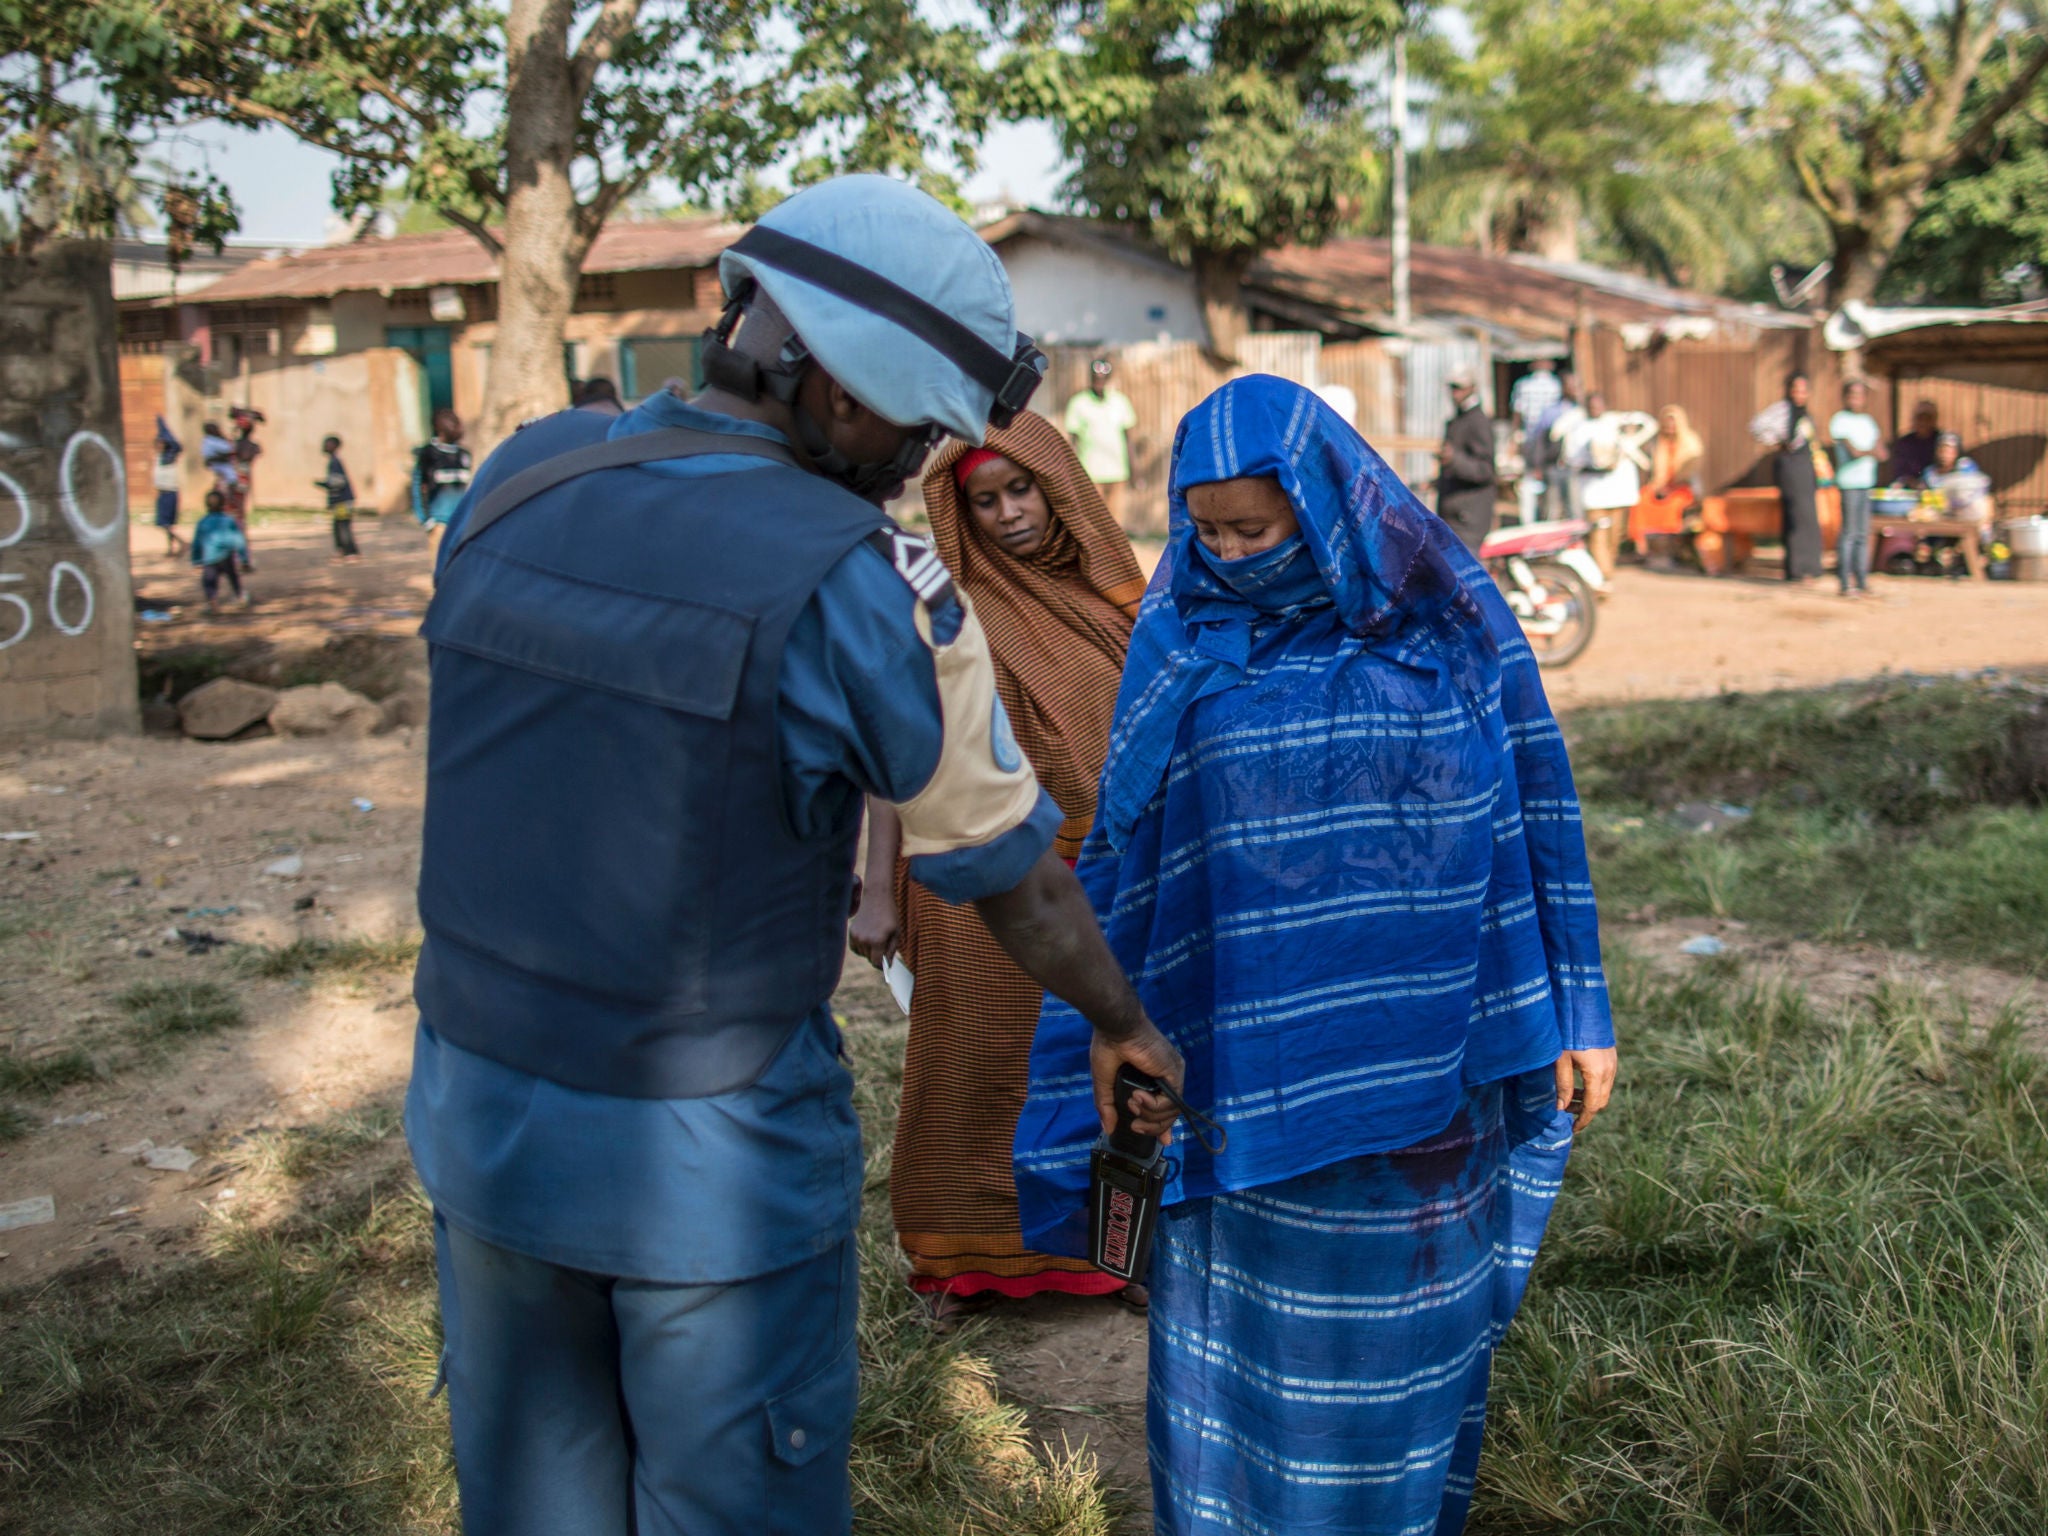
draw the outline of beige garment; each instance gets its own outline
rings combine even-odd
[[[1036,774],[1022,752],[997,697],[995,676],[985,635],[966,593],[955,592],[966,613],[959,633],[950,645],[934,643],[927,608],[921,600],[915,611],[916,630],[933,655],[944,726],[940,763],[923,791],[897,807],[903,824],[902,852],[905,858],[982,846],[1027,820],[1040,794]]]

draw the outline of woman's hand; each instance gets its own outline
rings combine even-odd
[[[900,916],[890,883],[867,882],[864,887],[860,906],[849,924],[849,941],[855,952],[879,969],[900,950],[902,937]]]
[[[1583,1131],[1609,1101],[1618,1070],[1618,1051],[1612,1047],[1595,1050],[1567,1050],[1556,1061],[1557,1107],[1561,1110],[1572,1108],[1575,1099],[1579,1100],[1574,1122],[1574,1131]]]
[[[1105,1136],[1115,1129],[1117,1117],[1113,1087],[1118,1067],[1126,1061],[1147,1075],[1167,1081],[1178,1091],[1184,1082],[1184,1066],[1180,1053],[1158,1029],[1147,1021],[1139,1031],[1124,1039],[1112,1040],[1098,1030],[1091,1035],[1090,1062],[1097,1106]],[[1170,1131],[1179,1109],[1164,1095],[1138,1091],[1129,1097],[1136,1131],[1170,1143]]]

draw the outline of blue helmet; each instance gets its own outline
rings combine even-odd
[[[719,272],[729,300],[740,300],[755,284],[786,318],[807,354],[859,401],[900,427],[929,424],[978,445],[988,424],[1005,425],[1023,408],[1045,369],[1043,354],[1015,330],[1010,282],[994,251],[963,221],[934,198],[900,181],[867,174],[838,177],[798,192],[773,209],[723,255]]]

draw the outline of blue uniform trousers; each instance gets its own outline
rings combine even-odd
[[[664,1284],[597,1275],[521,1255],[471,1236],[435,1216],[448,1389],[465,1536],[843,1536],[851,1526],[848,1457],[857,1392],[855,1240],[850,1236],[822,1255],[769,1275],[721,1286]]]

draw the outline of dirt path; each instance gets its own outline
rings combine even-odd
[[[1888,672],[1950,673],[1994,667],[2020,671],[2048,667],[2048,584],[1873,576],[1871,599],[1845,603],[1831,587],[1810,591],[1764,575],[1713,579],[1689,572],[1661,574],[1631,565],[1617,571],[1587,652],[1569,667],[1544,674],[1549,697],[1559,710],[1576,706],[1813,686]],[[1148,541],[1135,547],[1148,575],[1157,565],[1161,545]]]
[[[130,544],[137,608],[170,617],[138,623],[138,647],[146,654],[177,645],[233,646],[259,641],[281,649],[313,649],[334,636],[351,634],[410,635],[416,631],[432,591],[433,549],[418,526],[406,517],[356,518],[355,529],[363,557],[352,561],[335,560],[328,520],[322,515],[260,513],[249,534],[256,569],[243,578],[254,603],[245,609],[228,603],[216,616],[205,613],[197,572],[184,557],[166,556],[162,536],[154,527],[132,526]]]
[[[38,1122],[28,1136],[0,1144],[0,1205],[44,1195],[54,1197],[57,1221],[0,1232],[0,1285],[33,1281],[82,1258],[133,1260],[189,1235],[219,1194],[224,1153],[247,1137],[393,1101],[407,1070],[413,1021],[404,973],[252,980],[236,965],[233,944],[283,946],[297,939],[404,936],[413,930],[423,743],[408,732],[365,741],[312,743],[275,738],[224,745],[150,739],[110,745],[60,744],[0,758],[0,830],[35,832],[33,840],[0,845],[0,1047],[33,1065],[81,1048],[104,1075],[46,1096],[12,1092],[3,1096]],[[215,982],[238,1000],[250,1024],[207,1037],[169,1042],[140,1037],[121,1000],[133,987],[164,982]],[[149,1170],[136,1150],[144,1140],[200,1154],[190,1172]]]
[[[1754,979],[1780,981],[1803,990],[1812,1002],[1825,1009],[1868,999],[1886,986],[1924,991],[1964,1005],[1973,1023],[1982,1027],[2010,1008],[2025,1026],[2048,1043],[2048,981],[1987,966],[1947,963],[1922,954],[1866,944],[1832,944],[1787,938],[1755,929],[1740,920],[1696,918],[1666,921],[1650,919],[1609,921],[1604,926],[1603,943],[1624,945],[1656,970],[1670,974],[1696,962],[1679,947],[1703,934],[1718,938]]]
[[[1887,672],[1949,673],[1995,667],[2015,670],[2048,667],[2048,585],[1874,577],[1872,599],[1846,603],[1831,590],[1809,591],[1774,581],[1740,578],[1720,580],[1623,568],[1601,609],[1594,641],[1579,662],[1544,677],[1554,707],[1814,686]]]

